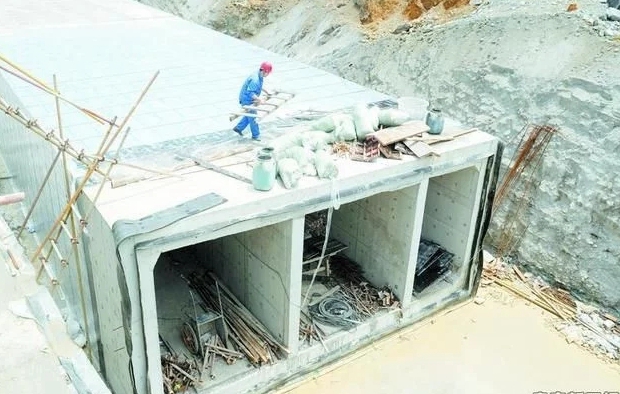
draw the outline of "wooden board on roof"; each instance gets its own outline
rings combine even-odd
[[[430,130],[428,126],[422,121],[411,121],[399,126],[391,127],[379,130],[375,134],[381,145],[386,146],[403,140],[410,137],[421,134]]]

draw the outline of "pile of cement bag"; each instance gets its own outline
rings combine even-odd
[[[338,169],[331,155],[331,145],[334,141],[332,133],[328,133],[312,130],[302,132],[288,134],[273,141],[274,155],[277,165],[277,171],[285,187],[290,189],[296,187],[302,176],[316,176],[323,179],[335,179],[338,175]]]
[[[331,144],[337,141],[364,141],[368,135],[382,127],[388,127],[400,125],[408,120],[408,114],[397,109],[380,109],[376,107],[369,107],[364,104],[358,104],[351,113],[338,113],[328,115],[314,122],[310,130],[290,133],[273,141],[274,155],[277,165],[277,172],[285,187],[290,189],[296,187],[302,176],[316,176],[322,179],[335,179],[338,175],[338,169],[331,155]]]
[[[333,134],[334,141],[364,141],[368,135],[378,130],[380,126],[387,127],[398,126],[409,120],[409,116],[406,112],[396,109],[383,109],[373,106],[369,107],[364,104],[358,104],[351,113],[339,113],[326,116],[314,122],[312,128],[315,130]]]

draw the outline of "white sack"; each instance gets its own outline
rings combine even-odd
[[[356,136],[358,141],[364,141],[367,135],[374,132],[372,117],[372,115],[370,111],[365,104],[361,104],[356,105],[353,112],[353,117],[355,128]]]
[[[336,127],[334,119],[334,115],[327,115],[313,122],[311,126],[313,130],[317,130],[325,132],[330,132],[334,131],[335,127]]]
[[[299,180],[302,176],[301,170],[298,164],[294,159],[290,158],[285,158],[277,161],[277,166],[278,174],[282,180],[285,188],[289,189],[293,188],[297,186]]]
[[[338,176],[338,168],[334,160],[329,153],[324,151],[321,151],[316,153],[314,158],[317,174],[319,178],[333,179]]]
[[[340,115],[334,116],[336,127],[334,131],[334,141],[354,141],[356,138],[355,124],[351,115],[342,114]]]
[[[409,120],[409,115],[407,112],[397,109],[384,109],[379,111],[378,116],[379,124],[388,127],[399,126]]]

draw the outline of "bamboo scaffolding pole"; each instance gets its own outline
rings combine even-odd
[[[53,224],[50,230],[33,255],[30,261],[34,262],[40,254],[45,246],[52,238],[53,233],[55,232],[60,222],[65,222],[67,217],[84,188],[100,162],[96,160],[89,165],[87,170],[81,181],[62,211]],[[122,130],[118,129],[115,136]],[[37,278],[39,277],[41,271],[39,271]],[[110,125],[109,128],[114,127]]]
[[[71,229],[67,228],[66,223],[62,221],[60,223],[61,229],[66,232],[69,237],[72,249],[72,253],[76,255],[76,270],[78,282],[78,287],[80,295],[80,304],[85,335],[87,340],[90,340],[90,331],[89,322],[86,304],[85,292],[83,283],[82,262],[78,249],[78,240],[76,235],[77,231],[74,210],[72,210],[69,218]],[[69,199],[71,195],[71,177],[68,165],[67,153],[63,149],[62,159],[65,187],[66,198]],[[65,141],[59,96],[55,96],[55,104],[57,120],[57,125],[60,139]],[[59,93],[57,77],[54,73],[53,78],[54,89]],[[92,362],[92,349],[88,345],[87,350],[88,357]]]
[[[57,90],[50,87],[44,82],[37,78],[29,72],[0,54],[0,60],[6,63],[19,72],[18,73],[0,65],[0,69],[1,69],[25,82],[30,84],[45,92],[54,96],[58,99],[70,105],[84,113],[91,118],[101,124],[106,124],[104,123],[112,124],[110,121],[92,111],[82,107],[61,96]]]
[[[38,257],[40,258],[42,265],[37,274],[36,279],[38,280],[45,265],[43,264],[48,262],[53,250],[53,243],[57,241],[63,230],[62,223],[65,223],[69,217],[73,216],[74,214],[78,216],[81,224],[80,229],[82,233],[85,232],[85,227],[87,223],[77,212],[75,204],[81,192],[76,189],[76,192],[71,197],[65,208],[69,207],[69,209],[58,223],[58,230],[55,236],[51,238],[51,234],[53,233],[55,226],[47,233],[50,237],[47,241],[51,244],[45,256]],[[88,172],[83,178],[83,182],[80,186],[83,188],[93,174]],[[68,261],[73,257],[74,250],[72,249],[68,258],[63,260]],[[118,135],[121,131],[119,128],[115,134]],[[93,165],[98,165],[97,161],[93,161]],[[107,137],[110,133],[105,133]],[[40,246],[44,246],[43,242]],[[55,284],[59,284],[57,280]],[[61,255],[61,262],[63,259]],[[71,200],[74,198],[73,203]]]
[[[97,159],[90,164],[80,183],[65,206],[61,214],[57,218],[55,222],[43,241],[39,246],[30,260],[34,262],[41,252],[44,246],[51,238],[53,233],[62,221],[64,222],[66,217],[81,194],[89,179],[95,171],[101,160]],[[100,145],[103,149],[97,152],[97,157],[103,157],[111,147],[118,136],[124,129],[129,120],[132,116],[156,78],[159,74],[158,70],[143,90],[137,100],[116,130],[110,138],[104,138],[104,142]],[[111,167],[110,165],[107,172],[103,174],[104,178],[103,185],[108,177]],[[94,207],[98,194],[92,203]],[[87,217],[83,217],[82,224],[86,221]],[[107,131],[105,136],[108,137],[111,132]],[[115,127],[111,124],[108,129]]]
[[[122,162],[115,159],[107,159],[103,162],[113,165],[117,165],[131,168],[143,171],[162,176],[171,177],[183,178],[183,176],[179,174],[173,172],[146,167],[130,163]]]
[[[50,240],[50,244],[51,244],[53,250],[57,256],[60,261],[61,265],[64,266],[68,265],[68,261],[63,257],[58,247],[58,245],[57,241],[53,240]]]
[[[74,234],[72,233],[64,222],[60,222],[60,225],[63,230],[67,236],[71,241],[72,244],[77,244],[79,243],[77,239],[78,238],[74,238]]]
[[[62,232],[61,222],[65,222],[71,213],[71,212],[75,211],[75,205],[84,188],[93,174],[99,163],[95,159],[88,168],[80,183],[69,199],[69,200],[46,235],[44,240],[40,243],[31,260],[34,263],[38,256],[42,263],[36,275],[36,280],[38,280],[46,265],[52,252],[51,246],[45,256],[39,257],[45,246],[48,243],[52,240],[56,241]],[[121,132],[121,128],[115,132],[114,136]],[[80,222],[84,225],[84,220],[80,218]]]
[[[62,150],[58,150],[58,151],[51,164],[44,178],[26,215],[20,227],[20,229],[17,235],[17,239],[19,239],[29,220],[33,212],[35,207],[39,200],[42,194],[44,188],[54,169],[57,162],[61,156]]]
[[[70,145],[68,141],[63,141],[59,139],[54,135],[54,131],[46,132],[37,124],[37,121],[25,118],[18,109],[10,106],[0,97],[0,107],[6,114],[19,122],[25,127],[52,144],[59,150],[64,150],[67,154],[81,163],[88,167],[92,162],[84,159],[86,155],[82,152],[78,152],[75,148]],[[96,168],[96,172],[103,176],[102,171]]]
[[[159,74],[158,70],[153,76],[141,93],[126,117],[121,123],[119,130],[123,130],[129,119],[134,113],[138,106],[141,102]],[[101,183],[99,188],[93,199],[92,204],[89,210],[85,215],[85,220],[88,220],[102,191],[105,184],[105,181],[109,179],[109,175],[114,165],[111,162],[108,168],[104,175],[104,179]],[[127,128],[118,146],[115,154],[114,161],[118,161],[121,149],[128,135],[130,128]],[[114,139],[118,136],[118,132],[110,142],[104,146],[104,152],[108,151],[114,142]]]
[[[118,165],[135,169],[151,173],[157,175],[167,177],[174,177],[183,178],[182,174],[173,173],[175,172],[168,171],[142,166],[136,164],[123,162],[116,158],[111,158],[99,157],[95,155],[89,154],[84,154],[84,156],[90,159],[94,160],[99,159],[101,163],[106,163],[110,165]]]

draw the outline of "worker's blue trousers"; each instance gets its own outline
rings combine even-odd
[[[240,132],[242,132],[249,124],[251,130],[252,138],[258,138],[260,134],[260,129],[255,117],[244,116],[238,123],[234,128]],[[246,111],[251,114],[257,114],[257,111],[253,110]]]

